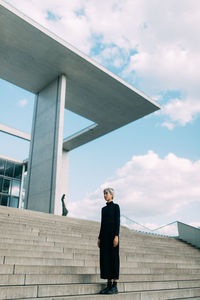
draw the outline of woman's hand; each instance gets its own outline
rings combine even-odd
[[[97,244],[97,245],[100,249],[100,239],[98,239]]]
[[[114,240],[113,241],[113,245],[114,247],[118,246],[119,241],[118,236],[115,236]]]

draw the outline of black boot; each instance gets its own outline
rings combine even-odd
[[[118,292],[117,286],[117,282],[113,282],[113,284],[111,288],[111,289],[108,290],[106,294],[117,294]]]
[[[110,289],[112,288],[112,282],[110,281],[107,282],[107,287],[100,291],[100,294],[107,294]]]

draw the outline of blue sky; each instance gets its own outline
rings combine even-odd
[[[200,211],[200,142],[199,135],[200,115],[199,87],[200,59],[198,49],[200,45],[196,43],[196,32],[200,22],[200,17],[198,13],[200,6],[196,1],[182,0],[162,2],[155,0],[128,0],[120,1],[115,0],[96,2],[89,0],[63,1],[43,1],[33,0],[28,1],[10,0],[9,2],[23,12],[64,39],[149,96],[161,105],[161,111],[143,118],[78,148],[70,153],[68,206],[71,216],[99,220],[100,214],[99,210],[104,204],[102,189],[106,186],[113,186],[116,191],[115,201],[120,204],[122,213],[139,222],[152,227],[178,220],[195,225],[200,226],[198,211]],[[31,128],[34,103],[34,95],[0,79],[0,122],[31,134]],[[1,154],[20,159],[28,158],[29,143],[0,133]],[[92,122],[67,111],[65,113],[64,137],[91,124]]]

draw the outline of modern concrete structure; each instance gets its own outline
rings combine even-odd
[[[16,137],[29,141],[31,140],[31,135],[28,134],[14,128],[7,126],[4,124],[0,123],[0,132],[3,132]]]
[[[18,299],[45,300],[134,300],[162,300],[166,299],[187,300],[200,300],[200,251],[178,239],[132,231],[121,225],[120,234],[121,241],[120,264],[120,278],[118,284],[119,294],[114,295],[98,295],[99,291],[106,285],[106,280],[100,279],[99,262],[99,249],[95,246],[100,227],[100,222],[84,220],[25,210],[23,211],[8,207],[0,207],[0,294],[0,299],[14,300]]]
[[[6,3],[0,0],[0,77],[35,94],[36,95],[34,117],[31,140],[28,173],[27,194],[25,207],[29,209],[58,214],[62,207],[55,206],[56,201],[60,204],[60,198],[66,187],[62,185],[67,175],[60,166],[67,165],[69,151],[155,111],[160,108],[152,100],[92,60],[54,34],[50,32]],[[85,129],[63,140],[63,121],[65,108],[92,121],[92,125]]]

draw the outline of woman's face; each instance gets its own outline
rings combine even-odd
[[[111,195],[109,191],[105,191],[104,194],[104,199],[108,202],[113,200],[113,196]]]

